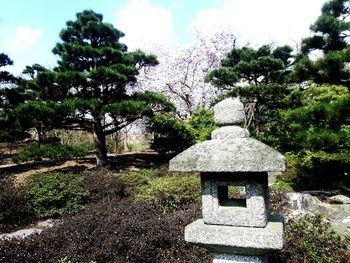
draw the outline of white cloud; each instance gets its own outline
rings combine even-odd
[[[10,41],[10,46],[7,48],[12,51],[24,51],[30,49],[40,38],[42,34],[42,30],[40,29],[33,29],[30,27],[21,26],[21,25],[16,27],[16,33],[14,38]]]
[[[287,44],[294,45],[300,42],[302,37],[308,36],[309,32],[309,27],[316,19],[320,14],[321,7],[325,0],[315,0],[311,1],[299,0],[290,1],[284,0],[227,0],[221,8],[216,8],[200,11],[193,20],[189,28],[205,32],[214,32],[223,29],[230,29],[237,37],[238,45],[245,45],[249,43],[252,46],[259,46],[263,44],[272,43],[282,45]]]
[[[121,41],[125,43],[132,49],[141,48],[144,50],[144,46],[151,46],[154,44],[167,44],[170,40],[173,29],[172,15],[170,11],[162,7],[152,6],[148,0],[131,0],[128,5],[116,12],[117,18],[114,26],[124,32],[126,36]]]

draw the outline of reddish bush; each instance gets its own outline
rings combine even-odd
[[[272,214],[285,215],[288,213],[287,209],[286,209],[288,201],[286,196],[286,192],[284,191],[277,190],[269,188],[269,208]]]
[[[25,225],[31,222],[34,217],[26,208],[24,200],[24,191],[20,186],[16,187],[14,183],[11,179],[6,179],[0,180],[0,233],[9,232],[14,230],[21,226]]]
[[[91,206],[81,213],[64,217],[62,223],[33,237],[23,240],[0,241],[0,262],[9,262],[13,263],[26,262],[56,262],[61,258],[66,257],[73,262],[87,262],[94,259],[99,263],[118,262],[210,262],[210,257],[204,250],[185,243],[183,239],[183,232],[184,226],[190,223],[198,216],[199,208],[195,207],[186,210],[163,214],[158,210],[143,204],[134,203],[129,199],[115,199],[108,202],[102,201]]]
[[[103,168],[95,169],[93,171],[85,172],[82,174],[84,178],[83,182],[83,187],[88,193],[88,203],[96,202],[102,200],[108,200],[111,198],[121,197],[125,196],[125,187],[123,182],[115,175],[107,169]]]
[[[336,233],[331,227],[330,223],[326,221],[322,216],[307,214],[307,215],[288,221],[285,230],[285,245],[282,251],[277,251],[269,256],[269,262],[274,263],[280,263],[319,262],[346,263],[350,262],[350,238],[347,236],[342,236]]]

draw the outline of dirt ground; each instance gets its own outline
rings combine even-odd
[[[0,179],[10,178],[14,180],[17,184],[21,184],[25,179],[27,177],[33,174],[51,172],[66,172],[73,171],[71,172],[90,170],[95,168],[95,158],[92,156],[88,156],[77,160],[50,161],[46,160],[33,162],[29,162],[21,164],[6,164],[0,165]],[[110,163],[109,168],[114,171],[118,172],[127,170],[132,171],[136,171],[147,168],[154,168],[168,163],[168,158],[159,156],[157,153],[151,151],[147,152],[130,152],[114,155],[110,155],[109,158]]]

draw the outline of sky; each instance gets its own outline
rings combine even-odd
[[[68,20],[75,20],[75,14],[86,9],[91,9],[98,13],[103,14],[104,21],[112,24],[117,28],[125,33],[125,37],[120,40],[129,46],[129,50],[137,49],[150,50],[159,45],[175,48],[190,43],[193,38],[193,31],[209,34],[223,30],[229,30],[237,39],[236,45],[256,47],[265,44],[283,45],[288,44],[295,48],[300,42],[301,38],[306,37],[310,34],[309,27],[320,14],[320,9],[326,0],[1,0],[0,23],[0,53],[6,53],[14,61],[14,65],[5,69],[17,75],[21,73],[25,66],[37,63],[49,68],[53,68],[58,58],[52,54],[52,50],[56,43],[60,41],[59,34]]]

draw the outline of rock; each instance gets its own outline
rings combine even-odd
[[[298,210],[309,211],[310,207],[313,207],[314,204],[318,204],[322,203],[319,199],[309,194],[304,194],[293,192],[291,192],[286,194],[289,204],[293,210]]]
[[[29,229],[18,230],[18,231],[12,233],[2,234],[0,236],[0,240],[16,238],[25,238],[29,236],[34,234],[39,233],[43,230],[42,229],[34,228],[31,228]]]
[[[330,197],[330,201],[333,203],[338,204],[350,204],[350,198],[346,196],[342,195],[338,195]]]
[[[53,226],[56,221],[57,220],[49,219],[48,220],[42,221],[38,223],[37,223],[36,227],[43,228],[49,228],[53,227]]]
[[[50,228],[54,226],[54,224],[59,220],[50,219],[43,221],[42,221],[36,224],[34,227],[26,229],[19,230],[11,233],[0,234],[0,240],[6,239],[19,238],[25,238],[31,235],[36,234],[40,234],[44,228]]]
[[[350,214],[350,204],[330,204],[321,202],[319,199],[308,194],[296,193],[287,193],[286,195],[290,208],[290,213],[288,217],[290,219],[305,213],[320,214],[324,216],[328,219],[335,230],[340,233],[345,234],[349,234]]]

